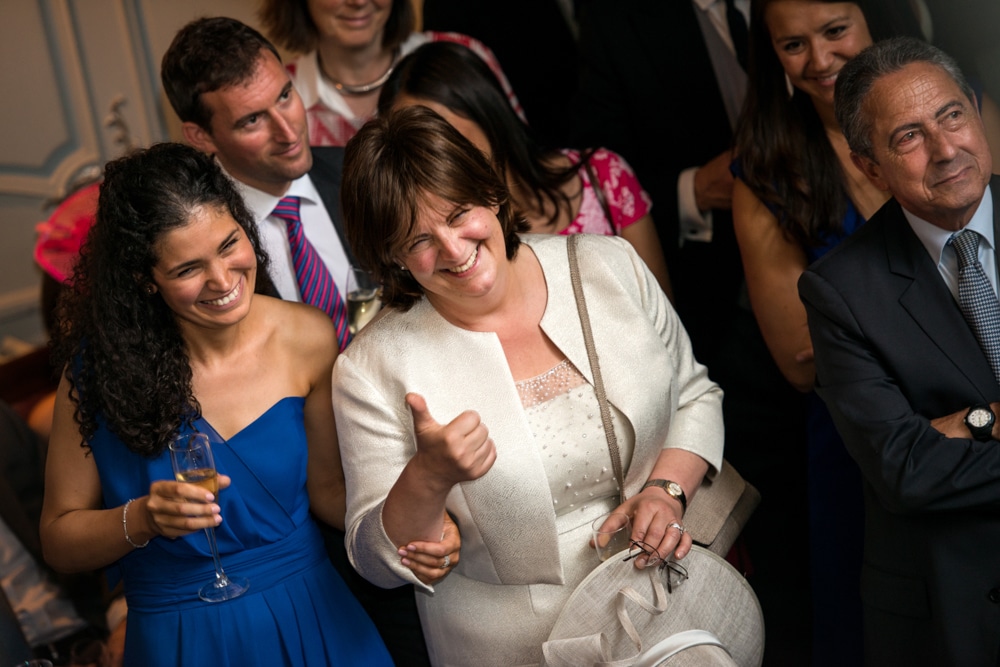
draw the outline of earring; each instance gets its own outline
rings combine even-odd
[[[147,284],[145,288],[145,292],[147,296],[152,296],[155,292],[156,290],[154,285],[152,284]]]
[[[407,269],[404,265],[400,264],[399,267],[400,270],[405,273],[409,271]]]
[[[789,101],[793,97],[795,92],[795,88],[791,81],[791,80],[787,72],[785,72],[784,77]]]

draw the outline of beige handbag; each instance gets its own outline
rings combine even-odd
[[[746,482],[728,462],[723,461],[722,468],[712,480],[705,479],[684,514],[685,529],[690,533],[695,543],[721,556],[726,556],[742,529],[760,501],[760,494],[753,486]],[[599,403],[613,468],[624,501],[624,477],[618,445],[613,427],[593,338],[588,311],[580,277],[576,249],[577,235],[570,235],[567,244],[571,279],[594,381],[594,387]]]

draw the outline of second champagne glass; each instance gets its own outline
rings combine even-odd
[[[218,496],[218,479],[210,444],[207,435],[199,433],[178,435],[169,446],[172,464],[176,481],[195,484]],[[236,577],[230,578],[224,572],[218,552],[214,527],[207,527],[205,530],[214,562],[216,575],[215,580],[204,585],[199,591],[199,598],[209,602],[219,602],[235,598],[244,594],[249,587],[249,582],[246,578]]]
[[[357,333],[364,326],[377,314],[381,306],[380,295],[380,286],[368,272],[360,268],[352,266],[349,271],[347,281],[347,299],[349,328],[352,335]]]

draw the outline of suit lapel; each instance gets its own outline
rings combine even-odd
[[[1000,391],[986,358],[937,268],[924,247],[907,222],[898,203],[891,199],[884,214],[889,216],[884,227],[890,271],[901,278],[899,303],[942,352],[983,396],[995,396]]]
[[[357,265],[345,233],[340,200],[340,192],[342,175],[344,151],[342,147],[312,147],[313,166],[309,174],[332,221],[348,259],[352,266]]]
[[[704,80],[711,81],[711,85],[697,88],[714,95],[711,100],[698,100],[702,114],[709,108],[711,116],[719,115],[717,126],[729,131],[729,123],[718,88],[713,67],[696,14],[698,10],[690,0],[656,1],[642,3],[642,8],[631,11],[625,19],[632,25],[629,37],[635,39],[635,44],[613,44],[610,48],[621,49],[634,49],[638,62],[650,63],[650,74],[657,76],[657,83],[646,82],[661,91],[660,98],[663,104],[675,104],[674,93],[679,90],[687,90],[689,83],[696,86],[696,82]],[[662,30],[649,30],[650,25],[664,26]]]

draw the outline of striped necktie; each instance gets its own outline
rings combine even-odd
[[[953,235],[949,242],[956,250],[959,268],[958,287],[960,309],[971,327],[980,346],[988,360],[995,377],[1000,381],[1000,304],[978,258],[980,235],[973,230],[963,230]]]
[[[348,325],[347,308],[327,268],[313,246],[305,236],[302,225],[299,211],[300,201],[298,196],[286,196],[281,199],[272,214],[286,222],[288,238],[296,277],[300,290],[302,301],[319,308],[328,314],[335,325],[339,348],[343,350],[350,341],[351,336]]]

